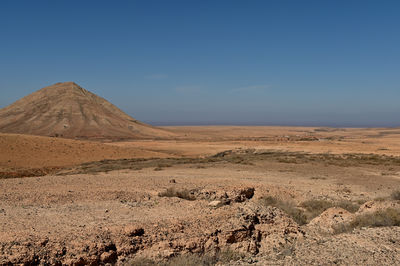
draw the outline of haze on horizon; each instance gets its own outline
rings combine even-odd
[[[202,124],[340,126],[352,127],[365,126],[373,127],[400,126],[400,74],[400,15],[400,2],[396,1],[292,1],[20,1],[0,1],[0,28],[1,32],[0,51],[0,109],[41,88],[58,82],[72,81],[108,100],[136,119],[158,125],[189,125]]]

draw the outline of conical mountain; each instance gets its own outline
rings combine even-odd
[[[74,82],[55,83],[56,84],[41,89],[31,94],[0,110],[0,132],[9,133],[16,133],[49,136],[58,136],[67,138],[98,139],[123,139],[146,138],[160,138],[169,137],[173,135],[172,133],[140,122],[131,117],[106,100],[82,88]]]

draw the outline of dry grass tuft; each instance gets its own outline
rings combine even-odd
[[[270,196],[259,199],[261,204],[265,206],[270,206],[278,208],[285,212],[288,215],[299,225],[303,225],[307,223],[307,217],[302,210],[298,209],[293,201],[283,201]]]
[[[400,200],[400,190],[395,190],[397,191],[393,191],[391,195],[391,198],[394,200]]]
[[[245,258],[246,256],[245,254],[235,251],[232,250],[228,248],[222,250],[218,253],[217,254],[216,258],[218,262],[223,263],[227,263],[227,264],[231,262],[238,261]]]
[[[130,261],[127,265],[134,266],[154,266],[159,265],[154,261],[150,259],[146,258],[138,257],[140,258],[136,258]]]
[[[323,212],[328,209],[332,207],[339,207],[344,209],[350,212],[354,213],[358,210],[360,205],[354,203],[350,201],[338,201],[338,202],[323,200],[309,200],[301,203],[300,206],[305,210],[299,209],[293,201],[283,201],[273,197],[269,196],[260,199],[260,204],[266,206],[270,206],[279,208],[287,214],[300,225],[306,224],[314,218],[318,216]]]
[[[332,202],[324,200],[320,200],[312,199],[313,200],[308,200],[304,202],[301,203],[300,206],[306,209],[308,218],[310,220],[319,215],[326,210],[332,207],[334,207],[333,206]]]
[[[334,229],[336,234],[340,233],[349,232],[356,228],[367,227],[373,227],[396,226],[400,226],[400,209],[389,208],[387,209],[381,210],[371,213],[367,213],[362,215],[356,216],[354,220],[349,224],[342,225]]]
[[[339,207],[344,209],[352,213],[354,213],[359,209],[360,205],[358,204],[352,203],[354,202],[344,200],[335,202],[333,201],[323,200],[319,200],[311,199],[313,200],[308,200],[300,204],[300,206],[306,209],[308,218],[310,220],[314,218],[319,215],[326,210],[333,207]]]
[[[192,195],[190,191],[186,189],[179,189],[181,190],[174,188],[168,188],[167,190],[158,194],[161,197],[176,197],[187,200],[191,200],[192,201],[196,199],[194,195]]]
[[[377,211],[372,213],[368,213],[363,215],[357,216],[353,222],[351,223],[353,227],[371,227],[394,226],[400,226],[400,209],[389,208],[388,209],[380,210]]]
[[[314,176],[309,178],[312,180],[326,180],[327,178],[326,177]]]
[[[228,249],[224,249],[214,255],[202,254],[194,254],[190,253],[186,254],[182,254],[175,257],[170,258],[167,262],[156,262],[147,258],[137,258],[129,262],[128,265],[135,266],[156,266],[154,265],[163,266],[208,266],[220,264],[228,264],[245,258],[245,254]]]
[[[215,265],[217,260],[213,257],[204,255],[203,256],[199,256],[194,254],[184,254],[179,256],[171,258],[165,265],[166,266],[208,266]]]

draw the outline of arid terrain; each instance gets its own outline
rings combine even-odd
[[[298,1],[226,1],[48,1],[0,1],[0,266],[247,266],[287,265],[292,266],[400,266],[400,1]]]
[[[396,265],[400,260],[400,128],[344,128],[207,126],[177,127],[154,127],[135,120],[110,103],[72,82],[65,82],[46,87],[0,110],[0,265],[103,265],[107,264],[128,265],[350,265]]]
[[[176,137],[153,140],[140,140],[117,142],[95,142],[49,137],[9,134],[0,134],[1,155],[0,204],[0,264],[68,264],[169,265],[334,265],[396,265],[400,260],[400,129],[350,129],[283,127],[216,127],[165,127]]]
[[[174,135],[170,132],[145,124],[131,117],[106,100],[83,88],[73,82],[64,82],[55,84],[43,88],[27,96],[0,110],[0,132],[7,133],[17,133],[70,138],[89,139],[105,139],[114,140],[138,138],[150,138],[169,137]]]

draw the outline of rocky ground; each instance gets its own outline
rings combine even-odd
[[[107,173],[97,164],[87,164],[81,167],[66,169],[58,175],[35,177],[0,179],[0,265],[27,264],[52,264],[82,265],[86,264],[151,265],[155,264],[186,265],[211,265],[217,263],[224,265],[334,265],[396,265],[400,259],[400,228],[395,223],[399,221],[400,202],[394,192],[400,189],[400,164],[395,157],[342,157],[263,152],[252,150],[238,150],[218,154],[212,157],[181,162],[177,159],[166,162],[110,161]]]

